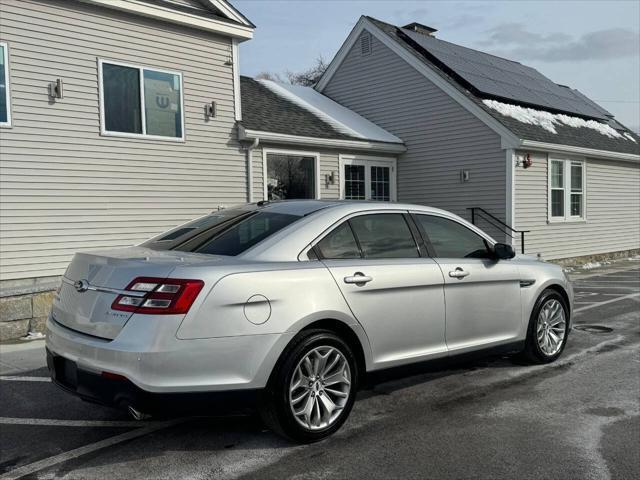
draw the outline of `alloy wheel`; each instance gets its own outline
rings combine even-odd
[[[333,424],[340,416],[349,398],[351,390],[351,373],[348,361],[345,357],[337,348],[329,346],[319,346],[306,353],[296,366],[289,386],[289,402],[291,410],[297,422],[304,427],[311,430],[323,429]]]
[[[566,322],[565,313],[561,303],[556,299],[550,299],[544,303],[539,312],[536,328],[537,341],[540,349],[544,355],[550,357],[554,355],[561,349],[566,333]]]

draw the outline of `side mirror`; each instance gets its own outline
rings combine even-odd
[[[515,257],[515,252],[512,246],[506,244],[500,243],[496,243],[493,248],[496,258],[500,260],[509,259]]]

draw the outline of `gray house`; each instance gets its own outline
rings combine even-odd
[[[225,0],[0,0],[0,340],[19,337],[30,331],[41,331],[57,284],[74,252],[135,244],[186,221],[235,204],[266,199],[317,198],[415,202],[445,208],[475,221],[497,238],[522,246],[519,230],[525,232],[525,252],[553,259],[610,253],[625,254],[640,247],[640,139],[579,92],[554,84],[531,68],[437,40],[432,29],[416,24],[400,28],[362,16],[315,89],[241,77],[238,68],[238,44],[251,38],[255,26]],[[555,95],[551,106],[545,95]]]
[[[504,236],[520,248],[521,231],[525,231],[525,252],[550,259],[607,254],[627,255],[640,247],[640,138],[615,120],[611,114],[575,90],[555,84],[535,70],[524,65],[436,39],[434,29],[415,23],[400,28],[369,17],[360,18],[315,89],[403,139],[407,151],[398,157],[397,189],[399,201],[426,204],[450,210],[469,219],[474,208],[476,222],[500,238],[499,226],[515,238]],[[493,216],[519,232],[514,232],[502,226]]]

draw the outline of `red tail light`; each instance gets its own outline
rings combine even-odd
[[[114,310],[133,312],[140,314],[183,314],[187,313],[203,287],[205,283],[201,280],[169,279],[146,277],[137,277],[126,288],[132,295],[121,294],[115,299],[111,307]]]

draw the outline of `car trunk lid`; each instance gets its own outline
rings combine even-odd
[[[148,277],[167,278],[176,266],[190,263],[215,262],[216,258],[173,251],[157,251],[139,247],[132,247],[107,251],[76,254],[63,277],[63,281],[52,308],[52,316],[57,323],[79,332],[106,339],[114,339],[134,313],[118,310],[114,310],[110,307],[120,291],[125,289],[129,283],[137,277]]]

